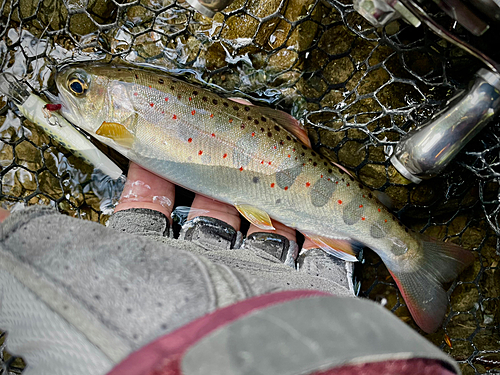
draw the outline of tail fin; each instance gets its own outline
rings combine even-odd
[[[400,290],[410,312],[416,323],[427,333],[435,332],[441,324],[447,309],[447,296],[442,284],[452,280],[474,260],[473,253],[464,249],[457,245],[428,238],[422,240],[422,257],[418,264],[411,267],[394,267],[389,270]]]

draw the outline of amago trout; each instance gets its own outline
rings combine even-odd
[[[425,238],[402,225],[363,185],[300,141],[304,134],[289,116],[282,112],[260,108],[222,97],[159,72],[127,66],[96,64],[71,65],[59,71],[56,80],[63,106],[64,116],[125,156],[156,174],[193,191],[233,205],[248,219],[261,228],[272,228],[271,218],[297,229],[326,251],[348,260],[355,260],[360,247],[369,247],[379,255],[393,276],[417,324],[426,332],[432,332],[439,327],[447,308],[447,297],[441,283],[454,279],[473,259],[473,254],[456,245]]]

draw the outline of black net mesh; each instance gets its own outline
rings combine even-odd
[[[1,3],[0,50],[2,69],[13,72],[38,92],[51,89],[54,66],[64,61],[119,58],[160,68],[218,91],[251,98],[284,109],[305,121],[315,149],[348,168],[365,184],[390,196],[396,213],[404,223],[431,236],[456,242],[476,252],[476,262],[449,287],[450,308],[442,329],[426,337],[459,361],[465,374],[497,373],[500,369],[500,271],[498,267],[500,193],[498,185],[500,132],[497,119],[464,150],[441,176],[419,185],[410,184],[391,166],[386,153],[406,132],[427,119],[459,88],[465,88],[480,64],[423,28],[415,29],[401,22],[394,22],[376,31],[356,13],[349,1],[289,0],[238,0],[211,20],[195,12],[184,1],[164,0],[111,1],[99,0],[5,0]],[[21,116],[12,103],[2,101],[0,112],[0,198],[3,206],[14,210],[23,205],[41,204],[50,205],[69,215],[104,222],[119,194],[122,184],[114,183],[52,140]],[[361,269],[362,295],[380,302],[417,330],[392,279],[376,254],[369,252]],[[20,363],[9,361],[4,363],[0,373],[19,373]],[[0,364],[8,359],[0,353]]]

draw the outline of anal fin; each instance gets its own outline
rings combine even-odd
[[[307,237],[320,248],[326,252],[338,258],[346,261],[355,262],[359,261],[362,247],[355,244],[352,240],[344,238],[340,239],[337,239],[310,234],[302,232]]]
[[[248,221],[257,227],[261,229],[268,230],[275,230],[272,224],[272,220],[266,212],[259,209],[251,205],[245,204],[234,204],[235,208],[239,211],[241,215],[245,217]]]

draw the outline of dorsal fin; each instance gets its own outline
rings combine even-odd
[[[307,131],[303,125],[296,119],[291,115],[285,112],[265,107],[258,107],[258,110],[263,114],[271,118],[281,125],[284,128],[291,133],[296,137],[303,143],[309,147],[312,147],[308,136]]]
[[[246,99],[240,98],[228,98],[231,100],[240,104],[249,105],[253,106],[260,112],[265,115],[271,118],[296,137],[303,143],[309,147],[311,147],[310,141],[308,137],[307,131],[303,125],[296,119],[291,115],[283,111],[278,110],[266,107],[255,106],[251,102]]]

